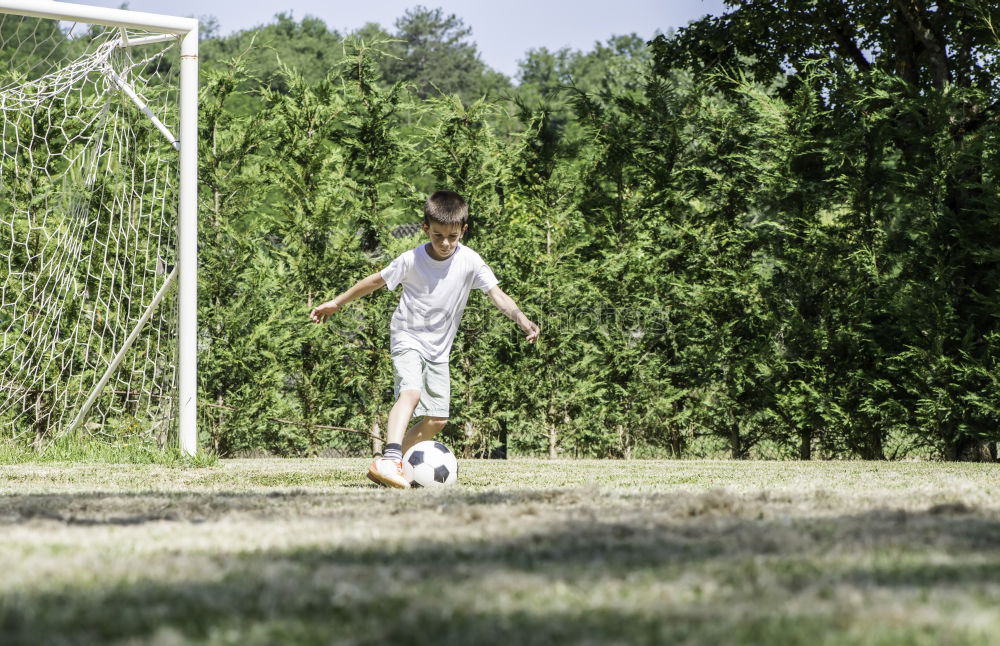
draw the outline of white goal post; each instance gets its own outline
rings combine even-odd
[[[198,21],[194,19],[44,0],[0,0],[0,15],[4,14],[110,27],[121,30],[121,47],[135,47],[172,40],[180,41],[179,108],[178,136],[170,143],[179,151],[179,182],[175,192],[178,197],[176,223],[176,265],[154,298],[142,306],[147,308],[136,326],[143,325],[163,295],[175,272],[177,285],[176,419],[181,451],[189,456],[197,453],[197,219]],[[111,376],[128,347],[138,335],[138,326],[123,343],[108,366],[102,366],[103,375],[71,423],[72,429],[79,425]],[[164,136],[172,137],[170,131],[132,90],[128,81],[117,76],[111,66],[101,71],[130,99]],[[140,30],[144,35],[130,39],[127,30]]]

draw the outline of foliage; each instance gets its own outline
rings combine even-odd
[[[406,12],[392,34],[373,24],[345,37],[310,17],[298,22],[283,14],[259,30],[207,40],[202,111],[201,391],[205,440],[222,456],[256,450],[288,455],[367,452],[370,435],[380,436],[391,398],[386,329],[396,298],[383,290],[351,305],[322,327],[307,323],[309,308],[380,268],[421,238],[393,236],[396,225],[417,222],[426,192],[445,187],[466,195],[473,217],[467,242],[489,261],[504,288],[543,329],[534,347],[481,296],[473,294],[453,354],[453,420],[445,439],[465,455],[630,456],[641,455],[887,459],[917,455],[961,459],[994,457],[1000,419],[998,272],[998,44],[995,10],[976,3],[734,0],[727,11],[645,44],[633,36],[614,37],[587,52],[530,50],[514,87],[482,63],[461,18],[421,7]]]
[[[496,98],[497,94],[509,87],[509,80],[501,74],[490,69],[480,59],[474,43],[469,41],[472,31],[456,14],[445,15],[440,8],[432,10],[422,6],[407,10],[396,22],[395,40],[390,50],[391,55],[381,64],[388,82],[410,82],[419,97],[424,98],[439,95],[459,95],[466,103],[485,97]]]

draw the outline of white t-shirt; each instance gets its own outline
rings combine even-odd
[[[390,330],[391,352],[408,349],[417,350],[425,360],[433,362],[447,361],[471,289],[475,288],[487,293],[499,284],[490,268],[476,252],[459,243],[455,250],[447,259],[440,261],[433,259],[423,245],[403,253],[380,273],[389,290],[394,290],[398,285],[403,284],[402,296],[391,321]]]

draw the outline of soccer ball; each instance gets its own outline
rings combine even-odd
[[[414,488],[421,487],[433,487],[451,485],[455,483],[457,479],[458,468],[457,461],[453,453],[442,443],[434,441],[424,441],[418,443],[409,449],[403,457],[403,463],[404,475]]]

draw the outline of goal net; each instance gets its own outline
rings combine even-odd
[[[40,445],[71,432],[114,443],[165,443],[176,435],[178,414],[178,270],[178,206],[180,202],[180,35],[113,23],[128,12],[107,9],[106,25],[8,13],[25,3],[0,2],[0,427],[9,437]],[[77,5],[35,2],[35,7],[57,7],[63,13]]]

